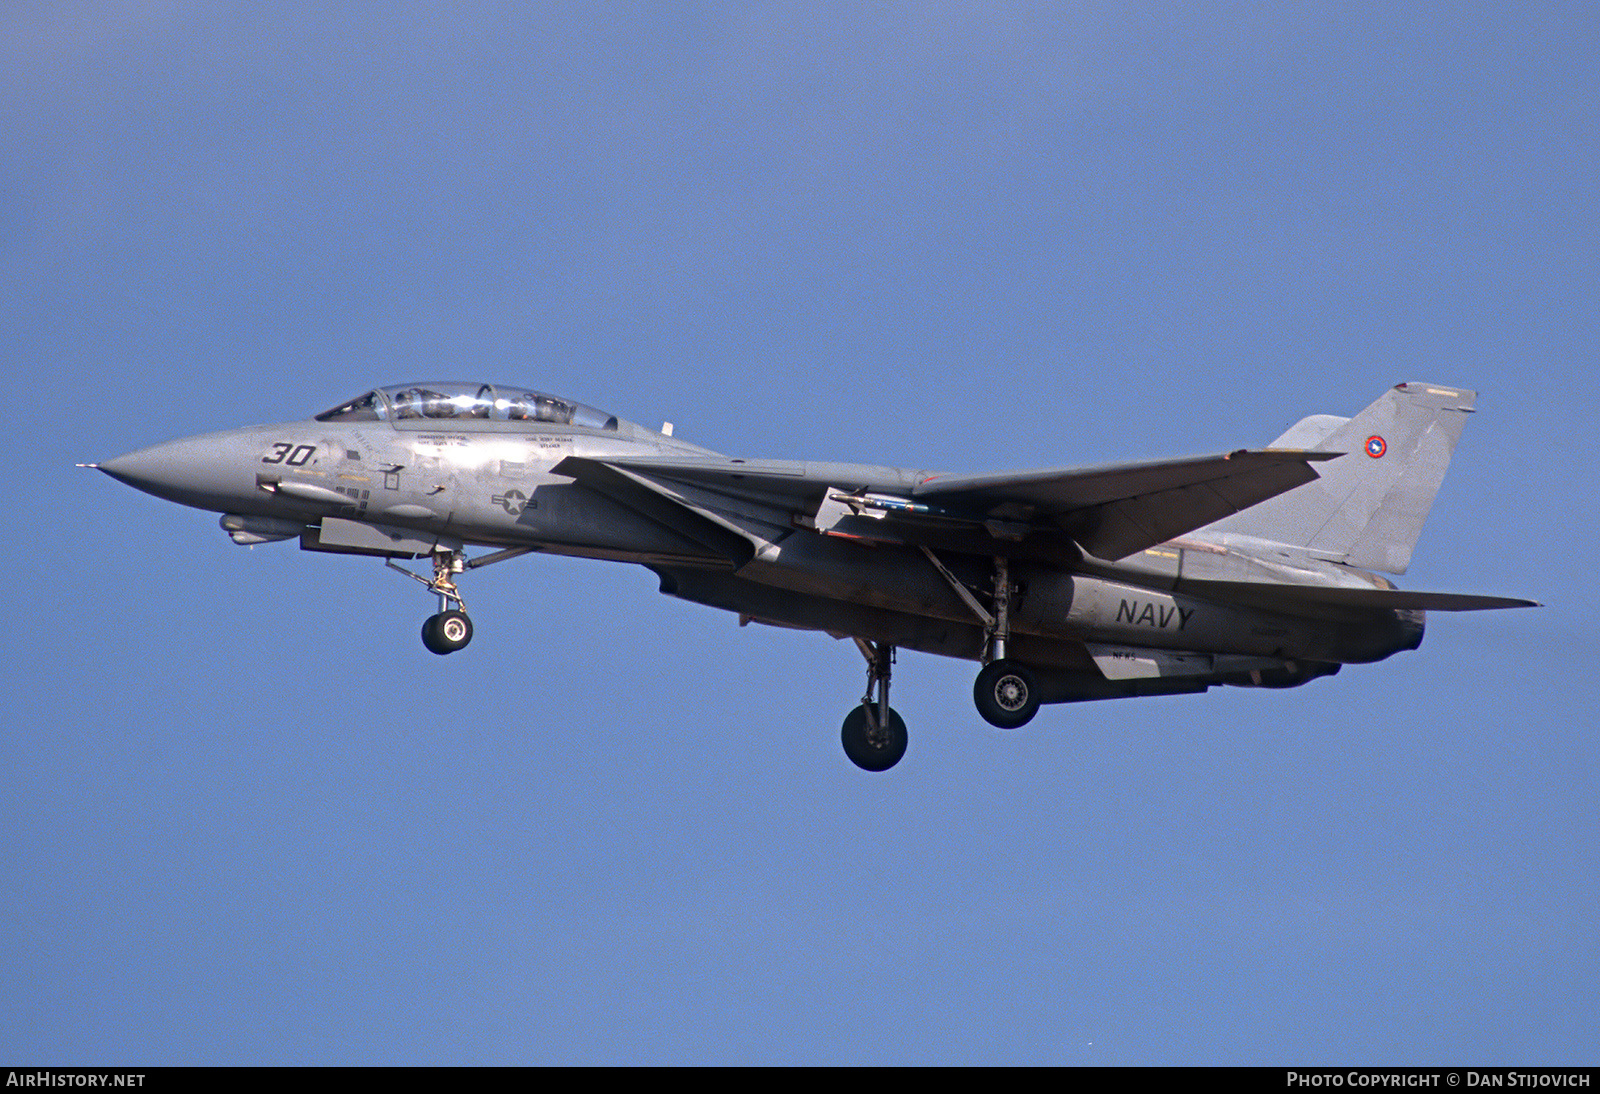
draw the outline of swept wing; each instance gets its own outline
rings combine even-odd
[[[1217,456],[1124,464],[1084,470],[1051,469],[1007,474],[934,476],[916,487],[914,497],[985,513],[989,518],[1047,520],[1070,535],[1089,552],[1103,559],[1119,559],[1211,523],[1318,478],[1311,464],[1335,458],[1340,454],[1270,449],[1237,451]]]
[[[866,506],[892,510],[900,529],[957,525],[1064,533],[1099,558],[1118,559],[1206,525],[1317,478],[1313,464],[1340,454],[1294,450],[1242,450],[1220,455],[1079,469],[1060,468],[999,474],[935,475],[867,465],[716,459],[567,458],[553,469],[659,520],[704,542],[719,541],[729,558],[758,549],[776,533],[791,528],[797,515],[812,517],[831,497],[860,498]]]

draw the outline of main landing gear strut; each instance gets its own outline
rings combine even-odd
[[[1033,675],[1026,667],[1007,657],[1014,586],[1009,577],[1008,560],[1002,556],[995,556],[991,597],[992,611],[984,606],[963,583],[950,572],[929,548],[922,547],[924,554],[984,626],[982,660],[984,665],[974,684],[974,700],[979,713],[990,724],[1000,728],[1017,728],[1034,718],[1040,704],[1038,690]]]
[[[889,706],[889,688],[895,649],[886,643],[869,643],[857,637],[856,643],[868,664],[867,689],[861,704],[847,715],[841,731],[841,741],[848,758],[866,771],[883,771],[895,765],[905,753],[908,742],[906,727],[899,714]]]
[[[974,701],[980,715],[992,725],[1001,728],[1017,728],[1032,720],[1040,705],[1037,688],[1030,670],[1007,657],[1013,587],[1009,579],[1007,559],[997,556],[994,560],[993,615],[986,621],[984,666],[974,683]]]
[[[974,684],[974,702],[982,718],[999,728],[1019,728],[1034,717],[1040,706],[1039,692],[1031,670],[1007,656],[1015,585],[1010,581],[1007,558],[996,555],[988,607],[929,548],[923,546],[922,552],[983,625],[982,668]],[[868,684],[862,703],[847,715],[840,734],[844,750],[852,762],[868,771],[884,771],[898,763],[907,748],[907,734],[903,720],[888,704],[890,679],[895,650],[892,645],[853,639],[868,663]]]

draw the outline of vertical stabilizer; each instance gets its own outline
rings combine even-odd
[[[1343,458],[1318,465],[1318,479],[1219,522],[1210,528],[1302,547],[1316,557],[1396,574],[1404,573],[1476,396],[1474,392],[1423,383],[1399,384],[1348,422],[1326,417],[1305,420],[1283,436],[1303,441],[1331,428],[1312,448],[1343,453]]]

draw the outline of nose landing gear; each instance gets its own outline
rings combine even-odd
[[[422,584],[439,597],[439,611],[425,621],[421,632],[423,644],[431,652],[441,655],[452,653],[468,645],[473,635],[473,624],[466,613],[464,601],[454,578],[466,571],[525,554],[534,548],[513,547],[468,560],[460,549],[438,546],[432,552],[433,578],[426,578],[386,558],[385,565]]]
[[[441,549],[432,554],[434,576],[430,580],[394,563],[391,559],[384,560],[387,566],[423,584],[439,597],[439,612],[426,620],[420,632],[424,646],[433,653],[443,655],[462,649],[472,640],[473,628],[460,592],[454,581],[454,575],[464,572],[468,565],[460,551]]]
[[[422,626],[422,642],[427,649],[436,654],[444,655],[465,647],[471,640],[473,629],[470,619],[463,610],[447,610],[429,617]]]

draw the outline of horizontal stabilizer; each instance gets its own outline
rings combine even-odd
[[[1268,608],[1286,609],[1322,607],[1352,609],[1451,611],[1468,611],[1543,606],[1538,602],[1526,599],[1481,595],[1383,589],[1261,583],[1251,582],[1187,581],[1181,583],[1183,591],[1196,596]]]

